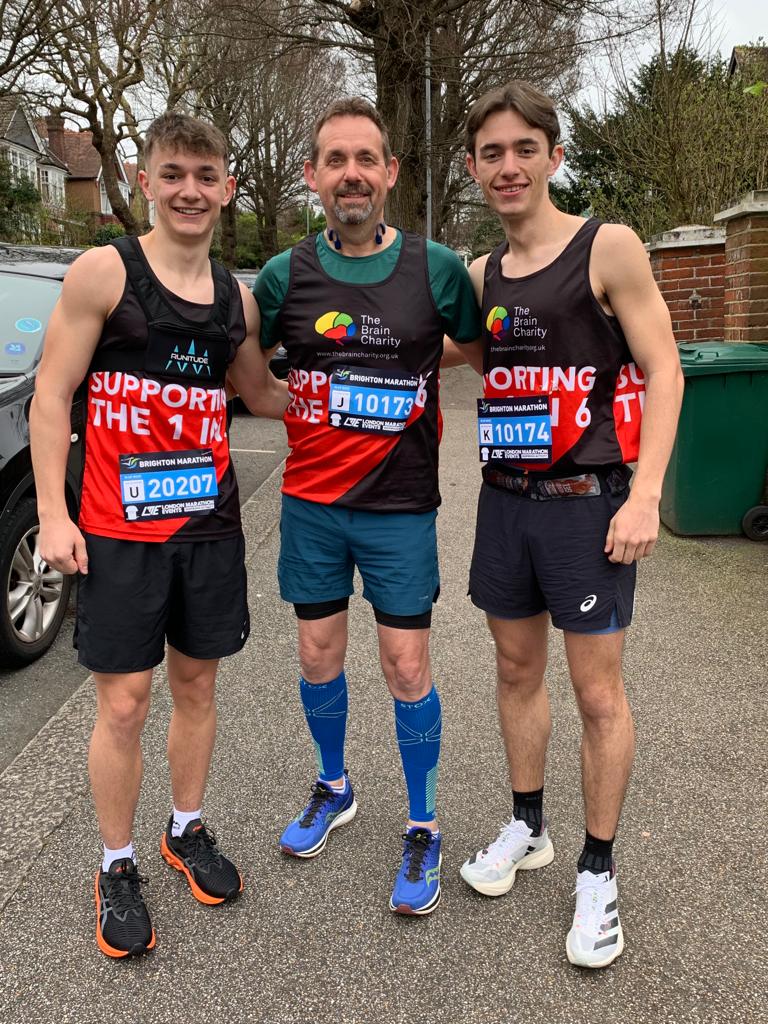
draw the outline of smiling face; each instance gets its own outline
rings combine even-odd
[[[562,162],[563,148],[556,144],[550,153],[547,137],[543,130],[531,126],[515,110],[503,110],[489,115],[476,133],[474,152],[467,155],[467,166],[471,175],[479,184],[490,207],[502,218],[517,218],[534,214],[548,199],[548,181]]]
[[[172,234],[192,238],[206,237],[212,233],[224,206],[230,202],[234,193],[235,179],[227,173],[225,162],[220,156],[195,154],[180,150],[173,150],[160,146],[152,151],[146,170],[139,172],[139,182],[146,198],[155,202],[156,225],[161,225]]]
[[[321,128],[317,138],[317,156],[315,162],[307,161],[304,168],[305,178],[310,188],[317,193],[323,206],[329,226],[370,224],[371,228],[382,219],[385,201],[397,178],[398,164],[395,158],[385,159],[381,132],[374,122],[363,116],[342,115],[330,119]]]

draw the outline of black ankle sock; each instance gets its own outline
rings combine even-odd
[[[585,842],[578,864],[577,872],[589,871],[594,874],[601,874],[612,869],[612,850],[615,837],[609,840],[604,840],[594,837],[587,830]]]
[[[535,791],[527,792],[513,791],[513,815],[515,819],[522,820],[531,828],[533,836],[540,836],[542,827],[543,787]]]

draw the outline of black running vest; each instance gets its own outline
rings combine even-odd
[[[151,541],[220,539],[240,532],[239,496],[228,447],[224,384],[227,367],[245,336],[244,314],[237,284],[224,267],[211,260],[214,289],[213,305],[194,304],[170,293],[155,277],[137,238],[127,236],[113,241],[124,263],[127,277],[123,296],[105,324],[89,370],[85,457],[79,524],[84,531],[113,538]]]
[[[484,338],[484,399],[478,402],[478,441],[481,461],[485,464],[546,473],[551,476],[568,475],[637,460],[645,388],[642,373],[635,365],[617,318],[607,315],[593,293],[589,278],[590,253],[600,220],[588,219],[557,259],[543,269],[518,279],[503,276],[500,263],[507,250],[506,241],[491,253],[486,263],[482,307]]]
[[[310,501],[372,511],[395,512],[425,512],[441,503],[438,488],[438,449],[441,426],[438,401],[438,369],[443,347],[443,326],[431,293],[424,238],[404,231],[398,264],[386,280],[372,284],[348,284],[330,278],[319,264],[314,235],[303,240],[291,252],[290,282],[277,324],[291,365],[288,383],[292,399],[284,417],[291,449],[284,472],[283,493]]]

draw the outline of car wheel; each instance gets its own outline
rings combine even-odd
[[[41,559],[38,546],[39,530],[36,501],[32,498],[25,498],[20,502],[7,519],[0,537],[0,579],[2,586],[0,593],[0,665],[7,667],[18,667],[32,662],[46,651],[56,638],[66,611],[74,576],[63,574],[51,568]]]
[[[742,528],[746,536],[753,541],[764,541],[768,540],[768,505],[760,505],[749,509],[745,514],[742,521]]]

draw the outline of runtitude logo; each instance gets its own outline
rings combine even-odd
[[[496,340],[505,332],[510,328],[510,319],[507,309],[502,306],[494,306],[490,311],[486,323],[486,327]]]
[[[331,311],[318,318],[315,324],[316,332],[326,338],[334,340],[338,345],[342,345],[349,339],[353,338],[357,331],[357,326],[348,314],[337,311]]]

